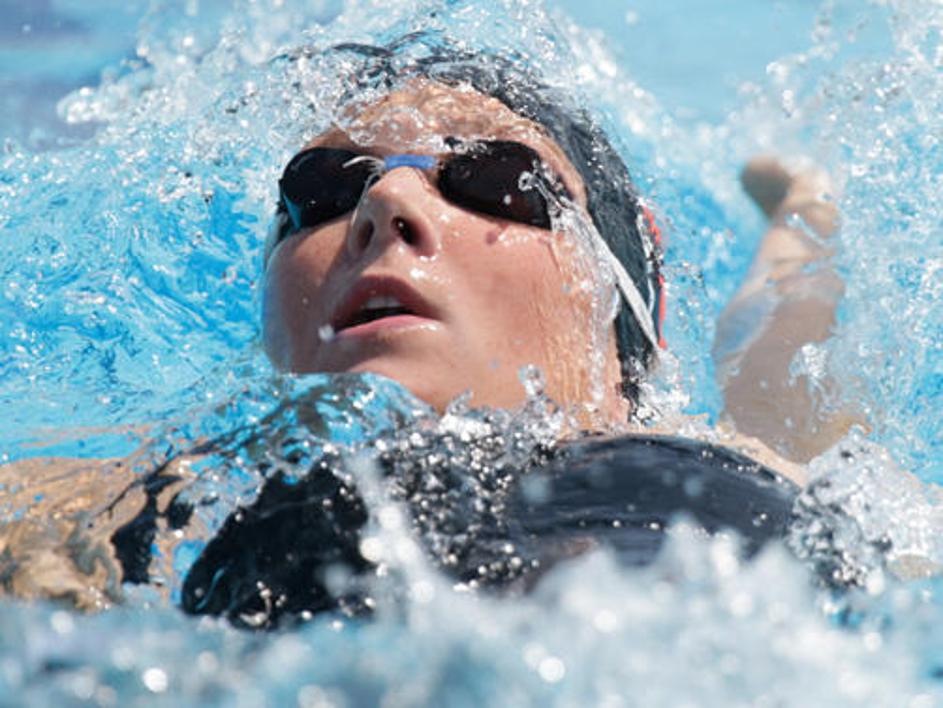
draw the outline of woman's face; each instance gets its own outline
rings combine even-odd
[[[525,365],[537,365],[545,375],[547,395],[590,422],[626,420],[627,407],[618,392],[620,372],[612,326],[593,316],[592,288],[580,287],[590,277],[573,236],[481,214],[450,203],[438,192],[432,172],[397,167],[373,183],[354,212],[286,237],[273,251],[268,264],[264,298],[264,338],[267,351],[276,367],[293,372],[373,372],[396,380],[440,411],[459,395],[470,391],[472,405],[508,408],[520,404],[526,396],[518,374]],[[580,204],[585,206],[585,191],[579,176],[557,145],[535,125],[482,93],[419,82],[390,95],[354,116],[345,129],[332,129],[307,145],[350,149],[373,155],[439,153],[442,137],[517,141],[534,149]]]

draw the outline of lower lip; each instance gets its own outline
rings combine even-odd
[[[335,339],[341,339],[364,338],[389,333],[419,328],[425,328],[435,324],[435,320],[410,314],[405,314],[386,317],[343,329],[335,333]]]

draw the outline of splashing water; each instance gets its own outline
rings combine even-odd
[[[796,376],[835,378],[869,423],[812,464],[813,481],[800,499],[789,548],[770,547],[752,562],[740,560],[734,538],[702,539],[682,523],[676,526],[658,563],[629,571],[599,553],[552,571],[531,595],[501,600],[456,590],[414,547],[417,534],[404,512],[419,480],[404,468],[399,487],[370,490],[372,552],[397,576],[371,590],[382,602],[371,623],[327,614],[293,629],[261,637],[185,616],[146,587],[122,587],[127,606],[86,617],[52,606],[0,603],[0,695],[28,704],[121,704],[131,700],[248,705],[466,704],[802,704],[933,705],[941,700],[941,581],[931,578],[903,583],[894,578],[930,575],[943,563],[939,482],[943,473],[943,260],[940,142],[943,131],[943,7],[927,0],[878,3],[824,2],[804,48],[768,64],[765,78],[742,86],[733,111],[711,124],[666,114],[657,97],[598,35],[535,2],[295,2],[154,2],[139,23],[135,56],[112,64],[98,83],[65,96],[58,109],[73,130],[62,145],[7,139],[0,156],[1,400],[8,416],[0,434],[0,460],[55,455],[130,457],[143,471],[210,439],[217,444],[195,467],[184,496],[201,522],[183,537],[162,529],[156,561],[167,597],[179,602],[187,570],[233,509],[254,499],[273,468],[298,477],[324,454],[401,443],[434,469],[435,456],[499,460],[514,469],[558,428],[533,374],[525,377],[532,408],[515,416],[454,410],[440,421],[398,386],[372,377],[278,380],[257,350],[258,295],[265,225],[272,214],[279,165],[328,123],[348,87],[343,57],[321,62],[291,51],[349,41],[384,43],[411,31],[460,37],[471,47],[516,51],[563,91],[579,92],[602,111],[644,194],[667,229],[668,337],[675,358],[645,390],[645,405],[660,416],[681,410],[716,418],[722,407],[709,354],[714,320],[747,268],[761,225],[735,187],[738,166],[759,150],[808,155],[827,168],[841,188],[842,225],[833,259],[847,286],[834,337],[794,361]],[[810,568],[856,588],[841,594],[810,582]],[[456,551],[428,527],[439,558]],[[900,467],[920,478],[902,481]],[[646,28],[642,9],[632,22]]]

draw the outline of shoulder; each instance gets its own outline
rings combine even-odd
[[[684,437],[705,445],[717,446],[744,456],[773,471],[800,487],[804,487],[809,480],[805,467],[780,455],[758,438],[741,433],[724,421],[711,428],[700,417],[688,416],[679,416],[649,428],[632,430],[633,433],[667,438]]]

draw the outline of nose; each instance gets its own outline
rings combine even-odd
[[[394,245],[400,245],[422,256],[433,256],[439,249],[439,239],[431,218],[436,206],[434,200],[442,198],[437,193],[432,195],[432,189],[419,169],[399,168],[386,173],[370,187],[358,206],[347,235],[347,250],[353,258],[361,258],[370,251],[379,252]]]

